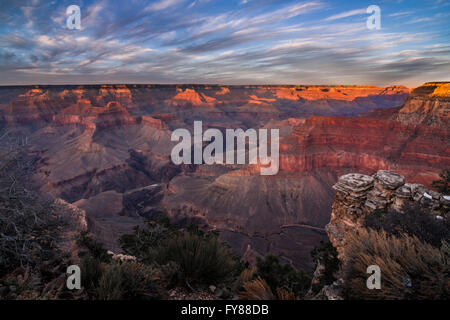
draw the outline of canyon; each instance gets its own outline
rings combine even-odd
[[[117,238],[156,214],[165,213],[177,223],[191,222],[217,230],[222,238],[249,261],[271,252],[298,268],[311,270],[310,250],[322,240],[328,239],[325,227],[330,221],[335,191],[332,187],[342,175],[354,172],[371,175],[383,169],[400,173],[411,183],[419,183],[429,188],[442,169],[450,168],[450,83],[428,83],[411,91],[401,85],[382,88],[371,86],[232,86],[210,85],[158,85],[118,84],[112,85],[10,86],[0,87],[0,124],[2,143],[20,142],[34,160],[35,170],[30,183],[40,191],[70,204],[85,213],[88,229],[113,251],[119,252]],[[231,164],[198,165],[194,164],[174,165],[170,159],[171,150],[177,143],[170,140],[172,132],[178,128],[186,128],[193,133],[193,121],[202,121],[204,129],[215,128],[224,133],[226,129],[279,129],[280,154],[278,175],[260,176],[260,164],[235,165]]]

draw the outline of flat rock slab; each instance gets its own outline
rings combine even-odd
[[[333,187],[335,190],[347,193],[357,193],[365,191],[369,189],[373,186],[374,178],[368,175],[361,174],[357,173],[351,173],[340,177],[337,184],[336,183]]]
[[[405,180],[404,176],[388,171],[384,170],[383,170],[379,170],[375,176],[375,180],[379,183],[385,188],[387,189],[394,190],[401,186],[405,185]]]

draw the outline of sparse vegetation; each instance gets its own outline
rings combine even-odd
[[[161,266],[171,263],[175,264],[179,270],[178,279],[185,283],[188,287],[196,284],[201,285],[206,285],[228,283],[234,280],[242,269],[239,259],[235,256],[229,246],[219,241],[215,234],[202,232],[193,227],[189,227],[185,228],[181,231],[172,226],[159,218],[157,221],[148,222],[146,229],[136,228],[133,234],[122,236],[120,242],[125,252],[137,256],[142,261],[147,264]]]
[[[274,295],[272,290],[265,280],[260,277],[255,278],[257,279],[250,280],[243,283],[242,290],[239,295],[239,298],[243,300],[299,300],[293,292],[283,288],[277,288]]]
[[[447,299],[450,295],[449,269],[450,255],[450,247],[448,243],[443,241],[439,249],[419,240],[416,236],[403,235],[399,236],[389,235],[383,231],[368,230],[362,229],[359,233],[351,235],[346,246],[345,263],[342,270],[348,297],[352,299]],[[381,270],[381,290],[369,290],[366,285],[367,275],[366,270],[369,265],[378,265]]]
[[[106,249],[104,248],[102,244],[95,239],[89,236],[87,231],[83,231],[77,236],[76,243],[77,241],[77,246],[83,249],[85,249],[78,254],[82,257],[87,256],[96,259],[100,262],[110,262],[111,258],[108,254]]]
[[[100,260],[91,255],[87,254],[81,259],[80,270],[82,270],[81,275],[81,284],[89,293],[94,294],[96,289],[99,285],[99,282],[102,275],[102,266]]]
[[[180,267],[181,277],[188,283],[195,283],[207,285],[210,284],[218,284],[233,280],[239,265],[238,261],[234,256],[230,248],[219,241],[216,237],[207,236],[203,236],[187,233],[186,234],[178,235],[168,241],[166,245],[158,247],[156,254],[156,262],[161,265],[173,261]]]
[[[283,289],[294,294],[297,297],[303,297],[309,288],[311,281],[311,277],[303,271],[296,271],[290,264],[281,264],[279,258],[269,253],[264,259],[257,258],[256,271],[254,275],[255,278],[261,278],[265,280],[273,292],[277,292],[278,289]]]
[[[442,193],[445,195],[449,195],[450,193],[450,169],[444,169],[439,175],[441,179],[433,181],[431,185],[432,185],[432,187],[436,188],[438,192]]]
[[[89,236],[86,232],[82,232],[78,237],[77,242],[81,249],[79,255],[81,259],[80,269],[82,270],[82,277],[81,282],[90,299],[109,300],[143,300],[156,299],[160,297],[160,290],[158,272],[150,267],[138,262],[122,261],[113,260],[101,243]]]
[[[122,235],[119,240],[120,245],[126,254],[139,257],[144,263],[150,264],[154,262],[158,246],[173,237],[179,231],[162,216],[158,216],[153,220],[147,222],[145,227],[136,226],[133,233],[131,234]]]
[[[55,245],[64,222],[54,209],[49,201],[39,199],[38,195],[25,187],[26,178],[32,167],[32,163],[20,149],[0,154],[0,277],[19,267],[33,269],[42,263],[56,258],[60,253]]]
[[[320,244],[311,251],[311,256],[315,264],[315,269],[320,264],[323,268],[322,274],[316,280],[319,282],[312,284],[312,293],[318,293],[325,285],[329,285],[337,280],[336,274],[339,270],[340,262],[336,248],[334,248],[331,242],[327,242],[321,241]]]
[[[266,281],[259,277],[258,276],[255,280],[248,281],[243,284],[243,290],[238,297],[243,300],[274,300],[275,296]]]
[[[389,234],[397,236],[404,234],[411,236],[416,236],[420,241],[428,243],[436,247],[440,246],[443,240],[450,242],[450,226],[447,220],[436,220],[434,216],[424,211],[420,207],[416,206],[413,207],[407,206],[402,209],[402,212],[394,210],[384,211],[386,212],[379,211],[375,214],[368,215],[364,223],[365,227],[374,229],[378,231],[383,230]]]
[[[160,298],[160,288],[156,281],[157,279],[156,272],[149,267],[141,263],[133,262],[114,262],[114,263],[102,265],[102,274],[99,280],[98,287],[96,291],[98,299],[103,300],[151,300]]]

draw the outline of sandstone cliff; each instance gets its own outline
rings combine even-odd
[[[439,126],[447,128],[450,126],[450,83],[446,82],[429,82],[413,90],[403,106],[393,118],[403,123],[419,123],[427,125]]]

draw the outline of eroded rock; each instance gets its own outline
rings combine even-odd
[[[337,191],[332,208],[330,223],[325,227],[330,240],[337,249],[340,256],[342,257],[346,241],[346,236],[350,233],[355,231],[363,225],[367,216],[378,210],[384,211],[393,209],[398,211],[402,211],[405,205],[412,206],[417,205],[434,217],[439,216],[444,220],[448,218],[449,206],[449,201],[442,195],[419,184],[415,184],[405,183],[405,178],[398,174],[384,170],[379,170],[373,177],[367,175],[355,173],[345,175],[340,177],[337,183],[332,187]]]

